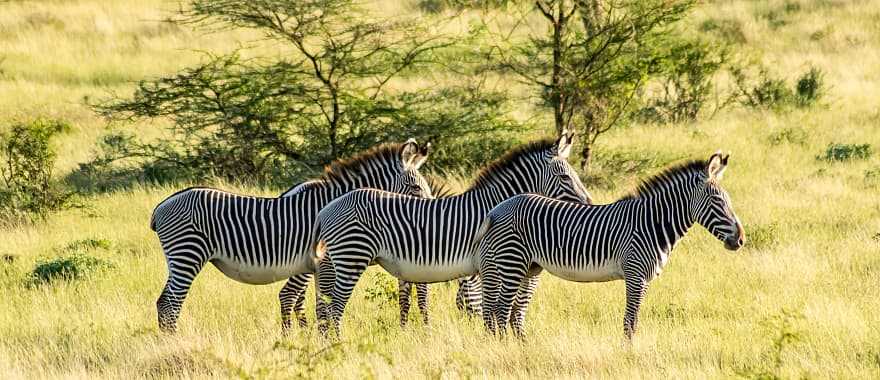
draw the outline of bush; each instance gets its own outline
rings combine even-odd
[[[714,85],[715,76],[728,62],[728,52],[726,47],[719,47],[706,41],[692,40],[684,41],[670,41],[668,45],[672,46],[666,55],[661,57],[660,90],[658,96],[648,99],[645,107],[638,111],[639,118],[652,122],[671,123],[694,121],[708,104]],[[715,104],[716,111],[725,106],[727,102],[722,101]]]
[[[45,217],[49,212],[66,208],[72,206],[72,193],[68,192],[52,178],[56,155],[51,146],[51,139],[57,135],[72,129],[69,125],[60,121],[39,119],[29,123],[18,123],[13,125],[8,133],[0,135],[0,165],[0,175],[3,181],[3,186],[0,190],[0,209],[9,215],[30,214]]]
[[[55,258],[50,260],[44,260],[38,261],[35,267],[28,276],[27,282],[29,286],[36,286],[54,283],[57,281],[74,281],[83,279],[100,270],[109,269],[114,267],[111,263],[105,260],[80,253],[76,253],[71,255]]]
[[[110,240],[104,239],[89,238],[85,239],[78,240],[71,242],[64,247],[63,251],[78,251],[85,250],[102,249],[106,250],[110,248],[111,244]]]
[[[782,109],[790,106],[807,107],[814,105],[824,96],[826,85],[824,79],[824,74],[820,69],[813,67],[799,77],[793,89],[789,87],[785,80],[771,76],[766,68],[760,67],[757,74],[751,75],[743,68],[737,68],[731,71],[733,77],[738,99],[742,105],[755,108],[776,109]]]
[[[872,156],[873,152],[870,144],[853,144],[831,143],[826,149],[824,156],[818,156],[817,159],[831,162],[832,161],[842,161],[861,160],[870,158]]]
[[[313,173],[336,158],[349,156],[377,144],[414,137],[436,142],[438,148],[445,147],[463,135],[491,135],[498,129],[518,126],[503,115],[506,92],[484,92],[469,79],[461,81],[470,85],[447,89],[431,87],[421,91],[393,91],[386,88],[397,78],[425,71],[429,66],[441,64],[442,51],[459,43],[458,38],[433,34],[431,28],[415,19],[384,20],[354,0],[312,1],[280,0],[253,2],[242,0],[215,1],[193,0],[190,7],[181,10],[180,21],[209,27],[215,31],[245,28],[257,31],[272,43],[287,47],[283,57],[242,58],[239,54],[209,55],[204,62],[167,77],[139,82],[132,97],[115,97],[94,105],[95,110],[110,121],[125,122],[163,119],[168,121],[164,138],[146,142],[129,133],[115,133],[104,138],[99,156],[79,170],[86,180],[106,178],[105,174],[131,176],[128,181],[105,181],[107,186],[138,180],[161,182],[176,180],[204,181],[215,177],[234,182],[286,183]]]
[[[397,304],[398,300],[398,281],[393,277],[381,272],[373,272],[369,279],[369,284],[365,289],[365,298],[368,300],[384,306],[387,305]]]
[[[589,189],[595,187],[610,190],[627,187],[623,184],[628,181],[637,181],[649,175],[679,159],[680,157],[662,154],[654,152],[635,150],[626,151],[606,150],[597,154],[594,167],[584,182]]]
[[[795,88],[796,102],[799,107],[808,107],[816,103],[821,99],[825,92],[824,86],[824,74],[821,69],[812,66],[808,71],[801,76],[798,80]]]

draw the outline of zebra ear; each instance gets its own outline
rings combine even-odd
[[[419,169],[426,161],[428,157],[430,150],[431,146],[430,142],[425,144],[419,148],[417,153],[414,157],[410,164],[414,169]]]
[[[723,156],[720,150],[709,157],[707,168],[707,175],[710,180],[720,180],[727,165],[729,155]]]
[[[409,138],[401,147],[400,157],[403,165],[405,167],[411,166],[419,155],[419,151],[420,149],[418,144],[414,138]]]
[[[562,159],[567,159],[570,155],[573,139],[575,134],[564,129],[557,142],[557,156]]]

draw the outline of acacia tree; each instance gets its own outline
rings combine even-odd
[[[681,18],[694,4],[693,0],[538,0],[531,6],[525,17],[536,11],[548,24],[544,31],[520,33],[508,30],[502,44],[496,45],[492,51],[499,69],[515,73],[524,83],[538,88],[544,106],[552,109],[556,133],[561,134],[563,130],[574,129],[579,135],[581,169],[588,170],[593,153],[593,146],[600,135],[621,124],[634,110],[634,101],[651,76],[658,73],[658,57],[652,43],[667,32],[670,25]],[[518,22],[516,28],[521,28],[523,24]]]
[[[487,103],[469,101],[454,109],[429,108],[442,93],[428,90],[415,94],[388,91],[387,87],[393,80],[426,67],[437,59],[435,52],[454,43],[455,39],[434,35],[414,20],[383,20],[358,7],[355,0],[194,0],[188,9],[181,11],[179,21],[214,30],[245,28],[261,31],[268,43],[279,44],[282,58],[242,60],[238,54],[210,57],[208,62],[170,77],[141,82],[132,98],[115,98],[96,106],[98,112],[110,119],[130,121],[148,118],[166,118],[172,121],[166,139],[148,143],[118,133],[105,139],[105,155],[96,161],[106,163],[125,158],[150,158],[159,164],[178,168],[190,168],[189,178],[206,172],[235,179],[274,175],[271,170],[289,163],[308,168],[320,167],[335,158],[347,155],[377,143],[400,138],[403,132],[435,139],[468,131],[444,129],[430,131],[431,124],[419,131],[400,127],[408,124],[407,115],[424,120],[410,111],[427,108],[450,118],[467,121],[475,130],[511,127],[499,112],[482,112]]]

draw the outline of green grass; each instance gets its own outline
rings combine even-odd
[[[358,288],[343,324],[347,339],[340,347],[316,354],[325,344],[308,330],[281,337],[276,294],[282,285],[252,286],[235,283],[210,266],[197,279],[182,312],[177,335],[158,334],[154,306],[166,276],[164,257],[148,222],[152,208],[178,186],[139,187],[85,198],[91,208],[57,213],[44,222],[0,229],[0,378],[283,377],[298,374],[325,377],[537,377],[698,378],[778,376],[786,378],[877,378],[880,372],[880,198],[878,155],[840,161],[817,160],[832,143],[880,145],[878,98],[880,91],[880,5],[863,1],[734,1],[704,4],[693,16],[693,25],[724,25],[705,32],[737,28],[736,42],[791,82],[811,65],[821,68],[830,87],[824,106],[777,112],[731,109],[708,121],[678,126],[632,126],[602,137],[598,151],[638,159],[608,185],[588,186],[598,202],[611,202],[631,189],[639,177],[654,172],[669,159],[706,158],[719,147],[733,154],[723,182],[753,242],[735,254],[698,227],[677,246],[663,275],[652,283],[641,314],[641,326],[632,347],[622,341],[623,283],[575,284],[544,276],[527,319],[529,341],[497,340],[485,335],[479,322],[466,320],[454,309],[452,285],[432,285],[433,325],[422,327],[414,308],[413,323],[404,331],[397,326],[397,307],[380,297],[369,297],[374,268]],[[210,36],[162,23],[176,5],[167,1],[85,1],[3,2],[0,10],[0,121],[49,116],[71,121],[76,128],[59,139],[58,175],[64,175],[93,154],[95,139],[104,132],[104,125],[82,102],[133,88],[129,81],[170,73],[201,58],[189,49],[228,50],[251,35],[244,32]],[[81,254],[113,264],[74,281],[54,281],[44,286],[28,286],[29,275],[41,262]],[[222,187],[265,196],[280,189]],[[153,123],[143,123],[137,133],[157,134]],[[417,10],[382,0],[397,13]],[[400,88],[422,83],[415,77]]]

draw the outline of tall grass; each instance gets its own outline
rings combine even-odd
[[[699,227],[679,244],[661,278],[653,282],[643,307],[640,330],[632,347],[623,342],[622,321],[624,296],[623,283],[575,284],[544,276],[527,319],[528,341],[497,340],[485,335],[479,322],[466,320],[453,306],[454,286],[432,285],[432,326],[424,327],[416,321],[403,331],[397,325],[394,305],[364,296],[370,274],[358,288],[344,320],[347,341],[325,354],[315,355],[326,344],[306,329],[284,339],[280,333],[276,296],[281,285],[249,286],[232,282],[209,265],[197,279],[184,307],[176,336],[157,333],[154,303],[167,275],[161,249],[147,225],[152,207],[176,188],[142,187],[89,197],[92,209],[61,212],[44,222],[0,231],[0,376],[5,378],[276,377],[299,374],[321,377],[520,377],[581,377],[690,378],[756,376],[766,372],[782,377],[875,378],[880,376],[880,244],[880,195],[876,186],[866,186],[866,174],[880,166],[880,157],[842,161],[817,160],[832,142],[880,145],[877,102],[880,86],[880,5],[870,2],[797,1],[708,2],[692,17],[695,31],[708,19],[734,20],[723,25],[741,28],[741,46],[782,76],[803,72],[808,64],[821,68],[829,85],[828,106],[782,112],[729,109],[710,121],[684,126],[634,126],[612,132],[600,142],[599,151],[626,151],[631,156],[705,158],[719,147],[733,154],[723,182],[748,233],[755,230],[756,242],[733,254]],[[130,92],[132,80],[169,73],[201,58],[189,49],[226,50],[251,37],[246,32],[209,36],[162,22],[177,5],[162,1],[101,1],[0,2],[0,121],[41,116],[71,120],[77,130],[60,141],[59,172],[69,171],[92,154],[93,143],[104,127],[82,103],[111,91]],[[66,255],[69,247],[90,239],[108,242],[87,254],[114,265],[75,281],[55,281],[40,287],[28,286],[28,277],[41,260]],[[638,178],[661,168],[648,168],[615,180],[616,187],[590,187],[599,202],[610,202],[629,191]],[[419,8],[382,0],[376,6],[393,5],[394,12],[415,12]],[[273,194],[277,189],[223,187],[256,194]],[[782,339],[781,317],[798,339]],[[138,132],[156,133],[147,123]],[[457,186],[468,185],[465,174]]]

